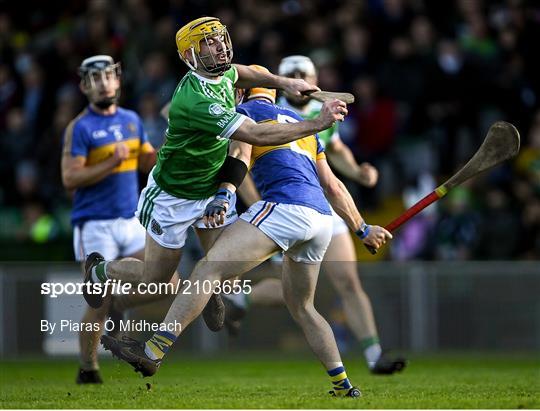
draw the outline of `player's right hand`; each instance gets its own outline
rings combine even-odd
[[[343,121],[348,112],[346,103],[340,100],[335,99],[333,100],[327,101],[322,105],[321,111],[319,115],[319,119],[324,127],[324,129],[331,127],[335,121]]]
[[[376,249],[380,248],[381,246],[385,244],[387,240],[389,240],[393,238],[392,234],[384,228],[379,226],[374,225],[370,226],[370,230],[368,235],[362,240],[366,246],[370,246]]]
[[[357,178],[358,182],[364,186],[370,188],[375,186],[378,180],[378,176],[379,174],[377,169],[369,163],[365,162],[359,165],[358,173]]]
[[[129,149],[127,145],[124,143],[120,142],[116,144],[114,153],[113,154],[113,159],[115,160],[116,164],[120,164],[123,161],[129,158]]]
[[[205,209],[203,216],[203,221],[204,225],[208,228],[215,228],[219,226],[224,224],[225,220],[225,216],[230,204],[230,201],[234,193],[224,188],[218,189],[218,191],[214,199],[208,203]]]
[[[305,97],[305,93],[313,92],[316,91],[320,91],[320,88],[309,83],[302,79],[289,78],[285,78],[286,83],[282,88],[283,92],[287,95],[299,98]]]

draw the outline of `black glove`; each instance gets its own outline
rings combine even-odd
[[[224,224],[225,219],[225,215],[229,207],[230,203],[233,193],[227,189],[221,187],[216,194],[215,198],[206,206],[203,216],[203,220],[206,227],[216,227],[220,225]]]

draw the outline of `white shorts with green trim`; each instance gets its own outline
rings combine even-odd
[[[179,198],[171,195],[164,191],[158,186],[150,173],[147,185],[140,194],[136,215],[150,236],[160,245],[166,248],[178,249],[184,246],[187,236],[187,232],[190,226],[197,228],[206,228],[203,223],[202,218],[206,205],[215,197],[199,200],[192,200]],[[233,196],[230,206],[225,218],[225,224],[219,227],[226,226],[239,219],[235,208],[237,196]]]
[[[106,260],[113,260],[123,257],[131,256],[137,252],[143,250],[145,245],[145,230],[136,217],[130,218],[121,218],[102,220],[91,220],[73,228],[73,244],[76,261],[84,261],[87,255],[94,251],[102,254]]]
[[[297,262],[312,264],[318,263],[322,261],[332,235],[332,216],[319,213],[315,210],[304,206],[258,201],[239,217],[254,225],[274,241],[284,252],[288,257]]]

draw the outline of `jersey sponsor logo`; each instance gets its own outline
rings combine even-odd
[[[218,126],[219,127],[223,129],[223,128],[227,127],[227,126],[230,121],[235,115],[236,114],[232,112],[227,114],[223,117],[223,118],[216,123]]]
[[[151,231],[157,235],[162,235],[163,233],[163,231],[159,223],[154,219],[152,219],[151,222]]]
[[[209,107],[209,113],[214,116],[218,117],[223,115],[226,111],[219,103],[212,103]]]
[[[107,137],[108,133],[107,131],[102,129],[103,130],[96,130],[92,132],[92,136],[94,139],[98,139]]]

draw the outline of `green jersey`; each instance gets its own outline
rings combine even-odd
[[[238,77],[237,69],[233,66],[218,80],[207,79],[191,71],[185,75],[178,85],[174,93],[169,111],[168,127],[166,131],[166,139],[157,156],[157,161],[153,174],[156,183],[166,192],[176,197],[195,200],[208,198],[215,194],[219,184],[217,174],[228,153],[229,139],[247,117],[235,112],[234,85]]]
[[[296,112],[305,119],[312,119],[318,116],[321,110],[323,104],[321,102],[314,100],[310,100],[308,104],[304,108],[302,111],[288,103],[285,98],[281,97],[279,101],[279,105],[283,106]],[[330,128],[324,130],[317,133],[320,142],[324,149],[331,142],[339,138],[338,129],[338,125],[336,121]]]

